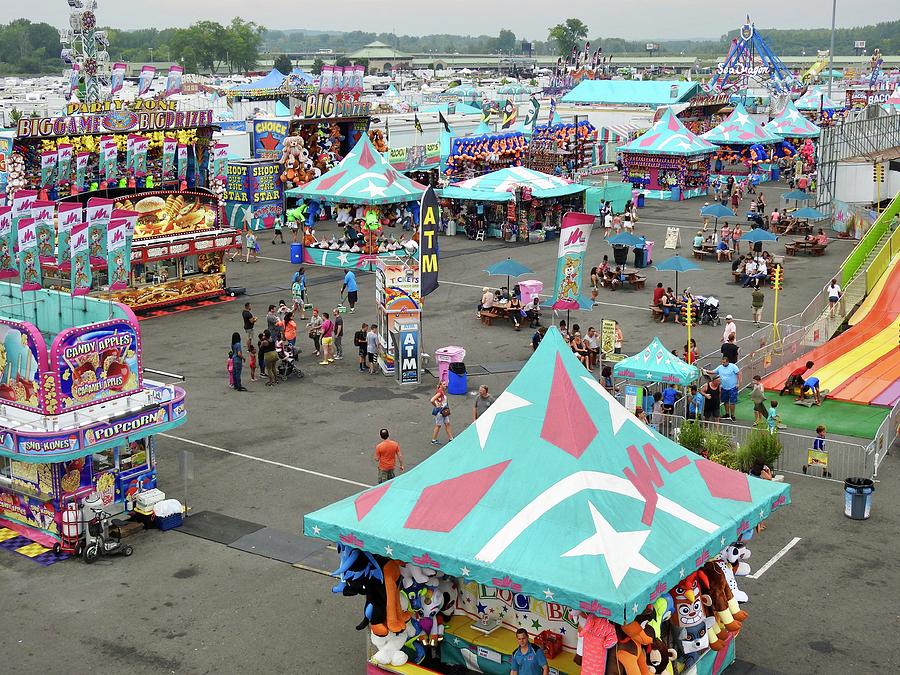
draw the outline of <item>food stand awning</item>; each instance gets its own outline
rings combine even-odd
[[[662,344],[658,337],[654,337],[650,344],[642,351],[619,362],[614,367],[614,376],[649,382],[670,383],[683,386],[696,381],[699,376],[699,369],[695,366],[687,363],[676,356]]]
[[[790,499],[788,485],[755,478],[701,458],[645,426],[621,406],[578,361],[556,329],[552,327],[534,354],[507,388],[478,420],[418,466],[392,480],[304,516],[305,534],[438,570],[449,575],[591,612],[618,622],[630,621],[643,608]]]
[[[328,172],[304,185],[285,191],[285,196],[333,203],[365,204],[370,205],[416,201],[420,199],[425,189],[422,185],[408,178],[390,166],[389,162],[373,146],[367,135],[363,134],[355,146],[338,165]]]
[[[441,197],[451,199],[486,201],[511,201],[514,197],[512,190],[519,186],[531,188],[533,198],[540,199],[565,196],[584,192],[587,186],[573,183],[569,180],[521,167],[509,167],[451,185],[441,191]]]
[[[818,137],[821,132],[820,128],[811,121],[802,115],[792,101],[788,101],[786,106],[782,113],[768,122],[765,127],[775,134],[783,138],[811,138]]]
[[[755,122],[742,103],[738,103],[729,117],[713,128],[700,136],[704,139],[715,144],[736,146],[761,144],[763,145],[779,143],[782,139],[766,127]]]
[[[671,109],[667,109],[656,123],[646,132],[634,140],[618,148],[618,152],[637,154],[676,155],[683,156],[707,154],[718,151],[717,146],[698,136],[686,128]]]

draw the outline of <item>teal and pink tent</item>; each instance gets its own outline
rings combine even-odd
[[[452,576],[580,609],[624,623],[789,500],[789,485],[762,480],[701,458],[644,425],[619,404],[578,361],[557,330],[552,327],[526,365],[486,412],[439,451],[413,469],[393,479],[304,516],[305,534],[437,570]]]
[[[795,102],[796,109],[803,111],[836,110],[845,108],[843,104],[839,104],[830,99],[828,95],[819,87],[812,87],[802,96]]]
[[[793,102],[789,100],[782,113],[768,122],[764,127],[783,138],[811,138],[818,137],[822,131],[818,126],[801,114]]]
[[[646,382],[671,383],[680,386],[685,386],[697,381],[700,374],[697,367],[688,363],[676,356],[664,346],[658,337],[654,338],[643,351],[619,361],[614,367],[614,376]]]
[[[714,144],[734,146],[769,145],[780,142],[781,138],[765,127],[754,121],[742,103],[738,102],[730,116],[712,129],[701,135],[702,138]]]
[[[304,185],[287,190],[284,196],[333,203],[342,203],[370,205],[419,201],[426,188],[393,168],[383,155],[376,150],[367,135],[363,134],[355,146],[339,164],[326,173]]]
[[[625,145],[618,147],[618,151],[623,153],[688,156],[706,154],[716,152],[718,148],[713,144],[688,130],[673,112],[671,108],[667,108],[661,117],[648,131]]]

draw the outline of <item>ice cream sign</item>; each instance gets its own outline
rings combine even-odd
[[[131,393],[141,388],[141,380],[137,331],[130,322],[119,320],[93,326],[83,326],[60,334],[54,342],[51,352],[51,363],[56,363],[59,402],[60,410],[69,410],[95,404],[101,401]]]

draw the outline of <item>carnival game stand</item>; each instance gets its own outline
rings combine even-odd
[[[184,390],[143,379],[140,330],[133,312],[125,305],[43,289],[23,295],[18,285],[0,284],[4,313],[0,322],[0,525],[51,549],[60,543],[63,530],[63,513],[69,503],[79,504],[90,493],[97,492],[110,515],[128,513],[148,501],[141,495],[154,490],[157,483],[153,434],[176,427],[185,421]]]

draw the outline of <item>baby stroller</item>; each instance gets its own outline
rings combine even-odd
[[[276,365],[276,378],[282,381],[286,381],[293,376],[299,379],[305,377],[297,362],[296,353],[291,344],[285,341],[278,341],[276,344],[276,353],[278,356],[278,361]]]
[[[700,316],[700,324],[715,326],[721,325],[721,319],[719,316],[719,301],[712,296],[710,296],[704,299]]]

